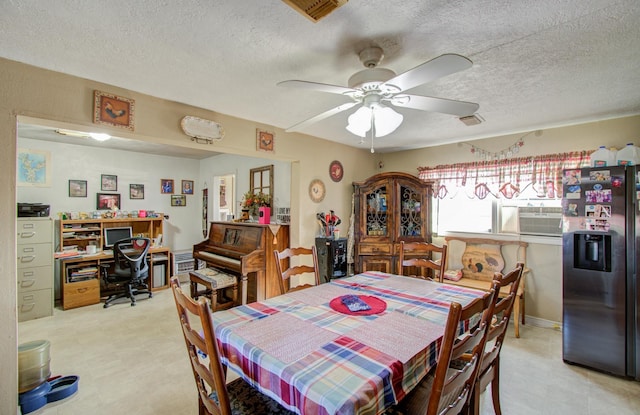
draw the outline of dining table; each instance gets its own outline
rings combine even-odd
[[[367,415],[381,414],[411,391],[436,363],[450,304],[456,302],[465,305],[486,294],[482,291],[417,278],[372,271],[359,274],[252,303],[213,313],[214,328],[223,364],[261,392],[275,400],[284,407],[300,415],[350,414]],[[364,310],[349,309],[355,296],[357,305],[365,303]]]

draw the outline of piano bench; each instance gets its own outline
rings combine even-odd
[[[189,272],[190,282],[190,289],[191,297],[196,301],[200,296],[204,296],[210,300],[212,311],[216,311],[230,308],[237,305],[237,294],[238,280],[236,276],[228,274],[214,268],[206,268]],[[231,299],[225,295],[229,288],[232,291]],[[198,284],[204,286],[204,289],[198,290]]]

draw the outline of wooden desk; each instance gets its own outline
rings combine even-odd
[[[257,302],[213,313],[215,335],[219,342],[223,363],[243,377],[247,382],[285,407],[301,414],[379,414],[405,396],[436,363],[440,339],[443,334],[450,303],[454,301],[466,305],[485,292],[424,280],[371,271]],[[379,315],[357,316],[339,313],[329,306],[330,300],[346,294],[354,294],[374,296],[385,301],[387,309]]]
[[[102,251],[94,255],[86,255],[64,258],[60,258],[60,282],[63,310],[99,303],[101,298],[100,287],[100,265],[113,263],[113,253],[106,253]],[[148,254],[149,268],[149,286],[152,291],[167,288],[170,276],[169,259],[170,251],[169,247],[151,247]],[[154,287],[154,264],[165,264],[163,284]]]

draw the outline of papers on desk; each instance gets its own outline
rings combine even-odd
[[[85,267],[76,269],[71,272],[68,278],[68,283],[83,281],[92,279],[97,278],[98,268],[96,267]]]
[[[56,252],[54,253],[54,257],[55,259],[66,258],[79,257],[80,255],[79,251],[76,249],[72,250],[65,250],[60,252]]]

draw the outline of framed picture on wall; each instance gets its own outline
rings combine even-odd
[[[184,195],[172,195],[171,198],[171,206],[186,206],[186,196]]]
[[[102,174],[101,177],[101,190],[104,191],[117,191],[117,177],[116,175],[112,175]]]
[[[87,180],[69,180],[69,197],[87,197]]]
[[[164,194],[173,194],[174,192],[174,180],[172,179],[161,179],[161,193]]]
[[[182,194],[185,194],[192,195],[194,190],[194,181],[190,180],[182,180]]]
[[[51,182],[52,171],[51,162],[51,155],[49,151],[18,148],[17,165],[17,186],[51,187]]]
[[[95,90],[94,93],[94,123],[123,128],[132,131],[134,130],[134,117],[135,111],[134,100],[118,96]]]
[[[273,132],[256,129],[256,146],[258,151],[271,152],[273,153],[275,149],[275,136]]]
[[[144,199],[144,185],[142,184],[130,184],[130,199]]]
[[[120,194],[115,194],[97,193],[97,210],[111,210],[115,208],[121,209],[121,201]]]

